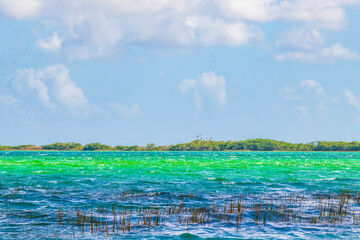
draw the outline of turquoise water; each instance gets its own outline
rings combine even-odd
[[[259,201],[266,196],[287,195],[300,195],[311,201],[316,194],[341,193],[345,191],[356,192],[360,190],[360,153],[271,152],[88,152],[0,152],[0,238],[5,239],[89,239],[106,238],[105,232],[91,233],[89,229],[82,230],[75,222],[77,210],[89,211],[100,206],[111,210],[112,206],[119,212],[139,206],[156,206],[160,208],[183,202],[189,206],[209,206],[215,202],[220,205],[244,195],[247,200]],[[170,223],[161,226],[147,227],[134,227],[128,232],[110,233],[108,238],[140,239],[291,239],[353,239],[360,238],[360,228],[356,221],[348,221],[342,224],[322,224],[275,222],[264,225],[255,224],[250,220],[251,216],[245,215],[244,223],[238,228],[233,223],[211,222],[201,225],[182,226]],[[354,216],[359,213],[359,204],[355,203],[350,207]],[[63,224],[59,223],[59,212],[63,214]],[[311,202],[306,202],[309,206],[307,211],[312,215]],[[111,224],[111,212],[108,217]]]

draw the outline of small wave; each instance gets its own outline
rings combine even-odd
[[[203,239],[193,234],[188,233],[184,233],[180,235],[179,234],[179,238],[182,240],[192,240]]]

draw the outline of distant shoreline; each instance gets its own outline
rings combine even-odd
[[[172,152],[174,151],[212,151],[245,152],[249,151],[282,152],[307,152],[356,152],[360,151],[360,143],[355,141],[349,142],[336,141],[332,142],[322,141],[306,143],[291,143],[268,139],[254,139],[238,141],[215,141],[211,139],[198,139],[188,143],[184,143],[172,145],[165,145],[157,146],[151,142],[145,146],[139,146],[135,145],[129,146],[112,146],[99,143],[92,143],[84,145],[72,142],[64,143],[59,142],[47,145],[38,146],[32,145],[6,146],[0,145],[0,151],[133,151],[131,152],[144,151]]]
[[[328,153],[332,152],[343,153],[356,153],[360,152],[360,150],[358,151],[304,151],[286,150],[280,151],[282,150],[266,150],[262,151],[256,150],[233,150],[219,151],[209,150],[211,151],[205,150],[191,150],[171,151],[170,150],[162,151],[158,150],[150,151],[145,150],[141,151],[133,151],[113,150],[48,150],[43,149],[39,150],[0,150],[0,152],[160,152],[166,153],[177,152],[200,152],[198,153],[205,152],[230,152],[228,153],[235,152],[242,152],[244,153],[249,152],[247,153],[254,152],[270,152],[279,153],[284,152],[282,153],[295,152],[307,152],[320,153],[324,153],[328,152]]]

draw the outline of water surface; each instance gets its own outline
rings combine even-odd
[[[76,209],[87,210],[101,206],[110,209],[115,206],[117,211],[143,205],[163,207],[183,202],[189,206],[209,206],[215,202],[220,204],[234,198],[246,195],[248,200],[260,196],[293,195],[312,196],[331,193],[340,194],[345,191],[356,192],[360,190],[360,153],[296,152],[42,152],[10,152],[2,151],[0,157],[0,238],[5,239],[19,238],[42,239],[92,239],[106,237],[105,233],[91,233],[87,230],[82,233],[81,228],[75,224],[70,224],[71,216],[76,217]],[[350,222],[343,224],[271,223],[265,225],[261,225],[246,221],[239,228],[229,223],[211,223],[202,225],[180,226],[170,223],[163,226],[133,228],[130,232],[110,234],[109,238],[139,239],[294,239],[352,239],[360,237],[360,226]],[[59,208],[69,223],[62,225],[58,223]],[[350,206],[355,215],[360,213],[357,204]]]

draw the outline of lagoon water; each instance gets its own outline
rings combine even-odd
[[[341,239],[360,239],[360,226],[354,220],[339,224],[328,223],[314,224],[303,222],[270,222],[265,225],[253,223],[248,215],[239,227],[230,222],[211,222],[203,224],[178,225],[170,222],[161,226],[145,227],[134,227],[128,232],[110,233],[108,238],[104,232],[91,233],[89,229],[83,230],[76,222],[76,210],[88,211],[93,208],[106,208],[111,209],[114,205],[118,212],[140,206],[156,206],[160,208],[181,203],[191,206],[202,206],[225,202],[240,196],[247,196],[248,201],[267,196],[285,195],[299,195],[310,199],[318,194],[341,193],[345,191],[355,193],[360,190],[360,153],[296,152],[55,152],[10,152],[2,151],[0,157],[0,239],[97,239],[101,238],[132,239]],[[360,214],[360,204],[350,205],[353,216]],[[310,201],[308,214],[317,214],[311,208]],[[63,215],[63,224],[59,223],[59,212]],[[111,225],[111,211],[108,218]]]

